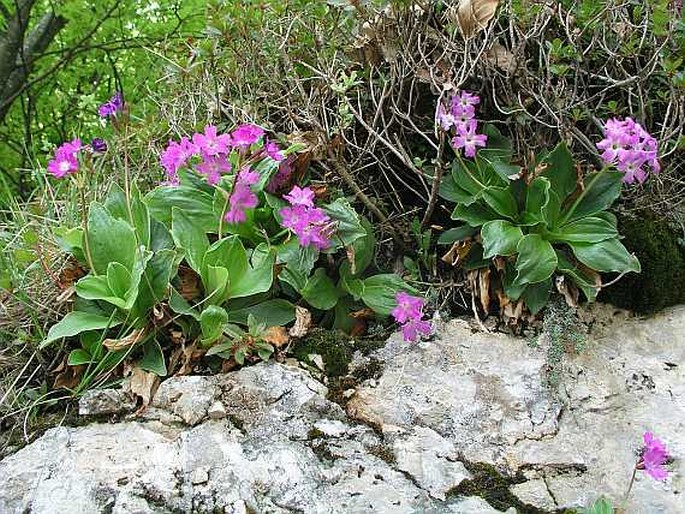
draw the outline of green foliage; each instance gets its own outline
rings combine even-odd
[[[581,514],[614,514],[615,510],[610,500],[604,497],[600,497],[600,498],[594,501],[591,505],[586,508],[581,510]]]
[[[160,375],[167,374],[164,354],[169,336],[148,319],[169,309],[176,314],[172,323],[189,339],[211,354],[243,364],[253,358],[268,359],[286,333],[273,330],[296,320],[296,305],[308,308],[316,320],[325,325],[349,326],[349,314],[366,306],[383,318],[396,306],[395,297],[400,290],[414,290],[395,274],[368,274],[376,246],[371,224],[356,213],[346,198],[337,198],[321,208],[329,216],[330,246],[322,251],[311,245],[304,246],[280,224],[283,204],[264,190],[279,166],[262,151],[263,140],[247,152],[235,148],[228,157],[236,171],[248,165],[261,177],[250,189],[258,197],[258,206],[246,212],[246,221],[235,225],[224,220],[236,181],[235,173],[224,174],[213,187],[193,172],[190,165],[180,171],[179,186],[158,186],[143,197],[135,186],[124,190],[114,184],[103,202],[90,204],[84,229],[61,229],[63,243],[89,272],[74,285],[78,300],[74,310],[52,327],[42,346],[80,335],[81,346],[70,353],[70,363],[90,366],[89,380],[98,373],[106,372],[126,358],[134,360],[139,367]],[[196,279],[201,290],[184,298],[179,265],[184,264],[182,273]]]
[[[500,143],[478,154],[474,161],[454,160],[451,174],[444,178],[441,190],[442,196],[457,203],[451,218],[467,223],[443,235],[442,244],[473,236],[473,232],[480,232],[483,259],[505,258],[511,265],[505,266],[503,280],[506,294],[513,300],[524,299],[530,311],[535,314],[544,306],[551,290],[551,282],[555,273],[566,276],[579,287],[591,302],[598,293],[592,274],[598,272],[640,272],[640,264],[620,242],[615,217],[606,211],[620,194],[622,177],[620,173],[606,169],[587,175],[579,185],[574,166],[573,158],[564,143],[539,159],[538,173],[523,173],[522,178],[515,178],[517,169],[511,163],[506,144]]]

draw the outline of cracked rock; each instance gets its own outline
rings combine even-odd
[[[121,414],[132,412],[136,409],[136,403],[135,399],[121,389],[96,389],[86,391],[80,399],[78,404],[80,416],[91,416]]]

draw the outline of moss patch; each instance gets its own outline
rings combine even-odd
[[[630,273],[623,277],[615,284],[600,292],[599,300],[643,314],[652,313],[669,306],[685,302],[685,246],[683,246],[683,233],[650,211],[643,211],[631,216],[625,215],[619,218],[619,232],[624,236],[623,243],[630,252],[634,252],[641,263],[642,269],[640,274]]]

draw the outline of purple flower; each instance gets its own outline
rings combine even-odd
[[[438,107],[438,111],[437,118],[439,123],[443,129],[443,130],[447,131],[455,125],[456,121],[452,112],[448,112],[444,105],[441,103]]]
[[[53,159],[49,161],[47,168],[50,173],[56,178],[62,178],[70,174],[78,172],[78,154],[82,147],[81,140],[77,138],[69,142],[65,142],[57,148]]]
[[[229,201],[230,208],[225,216],[225,220],[229,223],[241,223],[247,220],[246,209],[258,206],[258,197],[251,191],[250,187],[258,182],[260,175],[246,168],[240,171],[236,178],[234,186]]]
[[[641,457],[636,468],[645,470],[650,476],[656,480],[664,480],[668,477],[668,472],[663,466],[668,459],[668,453],[665,446],[662,441],[657,438],[650,432],[645,432],[643,436],[644,446],[642,450]]]
[[[93,151],[94,152],[99,153],[103,153],[107,151],[107,144],[104,139],[100,138],[95,138],[91,141],[90,146]]]
[[[210,185],[214,185],[218,183],[222,173],[227,173],[231,171],[231,165],[225,155],[216,155],[212,156],[208,155],[203,155],[203,161],[196,166],[195,170],[207,177],[207,181]]]
[[[283,196],[292,206],[281,209],[280,213],[282,220],[281,225],[293,231],[298,238],[301,247],[313,246],[320,250],[330,247],[330,237],[332,229],[331,219],[319,208],[314,206],[314,192],[309,188],[300,188],[295,185],[290,194]]]
[[[604,127],[604,138],[596,144],[597,148],[602,151],[601,156],[606,165],[613,165],[624,174],[623,182],[630,184],[637,180],[640,184],[645,181],[650,171],[657,174],[660,170],[660,164],[658,160],[658,142],[638,123],[628,117],[622,120],[616,119],[607,120]]]
[[[405,292],[398,292],[396,295],[397,306],[391,312],[397,323],[401,324],[401,329],[405,341],[415,342],[422,336],[429,336],[432,327],[430,322],[422,320],[423,316],[424,299],[410,295]]]
[[[315,196],[313,191],[309,188],[301,188],[298,186],[294,186],[290,193],[282,198],[287,200],[292,206],[296,206],[300,205],[306,207],[314,207],[314,200]]]
[[[476,154],[476,147],[486,147],[487,136],[483,134],[477,134],[475,133],[477,125],[474,119],[464,126],[459,126],[457,135],[452,139],[452,144],[455,149],[463,149],[465,157],[473,158]]]
[[[260,127],[252,124],[245,124],[237,127],[231,134],[234,146],[246,148],[257,142],[264,134],[264,130]]]
[[[268,140],[266,140],[264,147],[266,154],[275,161],[280,162],[284,160],[284,156],[279,147],[276,143]]]
[[[192,140],[195,145],[205,154],[209,156],[214,156],[220,154],[225,154],[229,152],[232,141],[231,136],[226,134],[218,135],[216,126],[211,125],[207,125],[204,130],[204,133],[195,133]]]
[[[170,141],[167,147],[160,157],[161,164],[165,169],[167,173],[167,178],[170,184],[178,184],[178,170],[185,165],[188,159],[199,151],[197,147],[186,137],[182,137],[180,143]]]
[[[123,99],[121,92],[117,91],[110,100],[101,105],[98,110],[99,117],[107,117],[112,116],[123,109],[124,104]]]

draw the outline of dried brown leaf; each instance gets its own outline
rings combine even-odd
[[[286,345],[289,341],[289,336],[287,331],[284,327],[278,326],[268,327],[262,334],[261,337],[264,341],[269,343],[276,348],[280,348]]]
[[[67,389],[74,389],[80,382],[86,367],[84,364],[79,366],[68,366],[56,376],[53,386],[54,389],[64,388]]]
[[[563,275],[561,275],[556,277],[555,284],[558,291],[560,293],[563,295],[568,306],[574,309],[578,308],[579,292],[577,287],[571,282],[567,281]]]
[[[305,336],[308,332],[312,324],[312,317],[310,312],[305,308],[296,305],[296,319],[294,324],[289,331],[289,335],[294,338],[300,338]]]
[[[140,328],[142,329],[135,330],[126,336],[120,339],[105,339],[102,344],[110,351],[117,351],[124,350],[130,348],[140,341],[144,333],[144,328]]]
[[[150,403],[156,391],[159,384],[159,377],[155,374],[144,370],[136,366],[132,370],[128,385],[130,392],[142,399],[142,405],[138,412],[139,413],[145,409]]]
[[[447,253],[442,257],[442,261],[458,269],[463,263],[470,251],[473,242],[469,240],[470,241],[461,241],[455,242]]]
[[[188,266],[180,265],[178,271],[178,276],[180,283],[178,290],[179,294],[186,300],[189,301],[199,297],[201,293],[200,278],[198,274]]]
[[[517,64],[513,53],[511,52],[502,45],[496,42],[486,53],[485,56],[486,61],[508,73],[514,72]]]
[[[461,0],[456,8],[456,21],[459,26],[463,36],[467,38],[472,36],[486,27],[495,14],[500,0]],[[455,14],[451,12],[450,16],[454,19]]]

